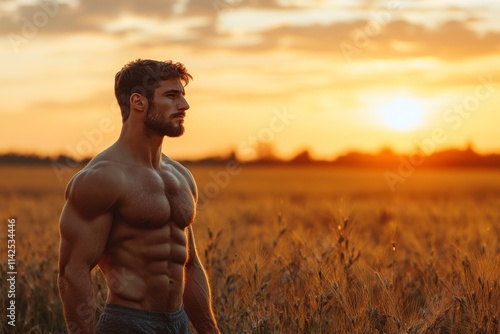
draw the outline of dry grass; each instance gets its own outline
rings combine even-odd
[[[418,172],[391,194],[385,184],[382,171],[333,171],[325,169],[265,169],[245,167],[240,175],[232,176],[229,184],[199,212],[195,227],[199,251],[211,279],[214,306],[222,331],[228,333],[499,333],[500,303],[500,177],[497,173],[480,171],[458,172]],[[51,169],[17,170],[2,167],[0,181],[0,211],[5,218],[16,216],[17,275],[17,333],[63,333],[63,322],[56,284],[58,240],[58,219],[63,202],[64,184],[58,182]],[[212,180],[209,173],[219,167],[192,168],[201,192]],[[105,297],[102,277],[95,271],[96,293],[102,306]],[[6,307],[0,309],[1,319],[0,332],[13,332],[6,322]],[[5,283],[6,261],[2,260],[0,279]],[[6,285],[2,284],[1,299],[6,306]],[[7,259],[2,246],[1,258]]]

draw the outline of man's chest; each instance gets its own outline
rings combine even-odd
[[[158,172],[154,171],[143,171],[131,173],[127,186],[118,210],[119,217],[135,227],[150,228],[158,228],[173,220],[179,227],[183,228],[188,226],[193,221],[195,212],[195,200],[190,186],[186,179],[181,175],[173,171],[163,170]]]

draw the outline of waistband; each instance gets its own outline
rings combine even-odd
[[[174,322],[188,317],[184,310],[183,305],[179,310],[175,312],[160,312],[144,310],[134,308],[115,304],[111,303],[106,303],[105,305],[103,314],[117,315],[122,316],[126,316],[143,319],[144,320],[161,321],[165,321],[169,323]]]

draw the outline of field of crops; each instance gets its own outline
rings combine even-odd
[[[222,333],[500,333],[500,173],[496,171],[473,170],[461,171],[448,170],[438,171],[418,170],[391,190],[382,171],[344,170],[313,167],[242,167],[235,172],[222,166],[192,166],[191,170],[197,181],[202,200],[194,227],[199,251],[211,281],[214,308]],[[64,202],[63,194],[66,183],[77,168],[67,172],[61,181],[50,167],[25,168],[0,167],[0,216],[3,221],[1,251],[0,333],[64,333],[62,312],[56,284],[58,248],[58,218]],[[16,261],[17,272],[15,293],[16,327],[9,326],[7,246],[8,219],[15,219]],[[93,276],[100,309],[105,299],[105,286],[99,271],[94,271]]]

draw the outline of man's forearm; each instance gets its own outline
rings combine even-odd
[[[212,310],[210,289],[205,272],[201,264],[195,262],[186,268],[186,284],[184,294],[184,306],[187,314],[191,322],[199,334],[219,334],[220,332]]]
[[[58,283],[60,295],[63,305],[64,315],[68,332],[68,334],[95,334],[96,330],[95,329],[96,322],[95,317],[96,305],[92,285],[89,277],[79,277],[76,275],[60,275],[58,278]]]

